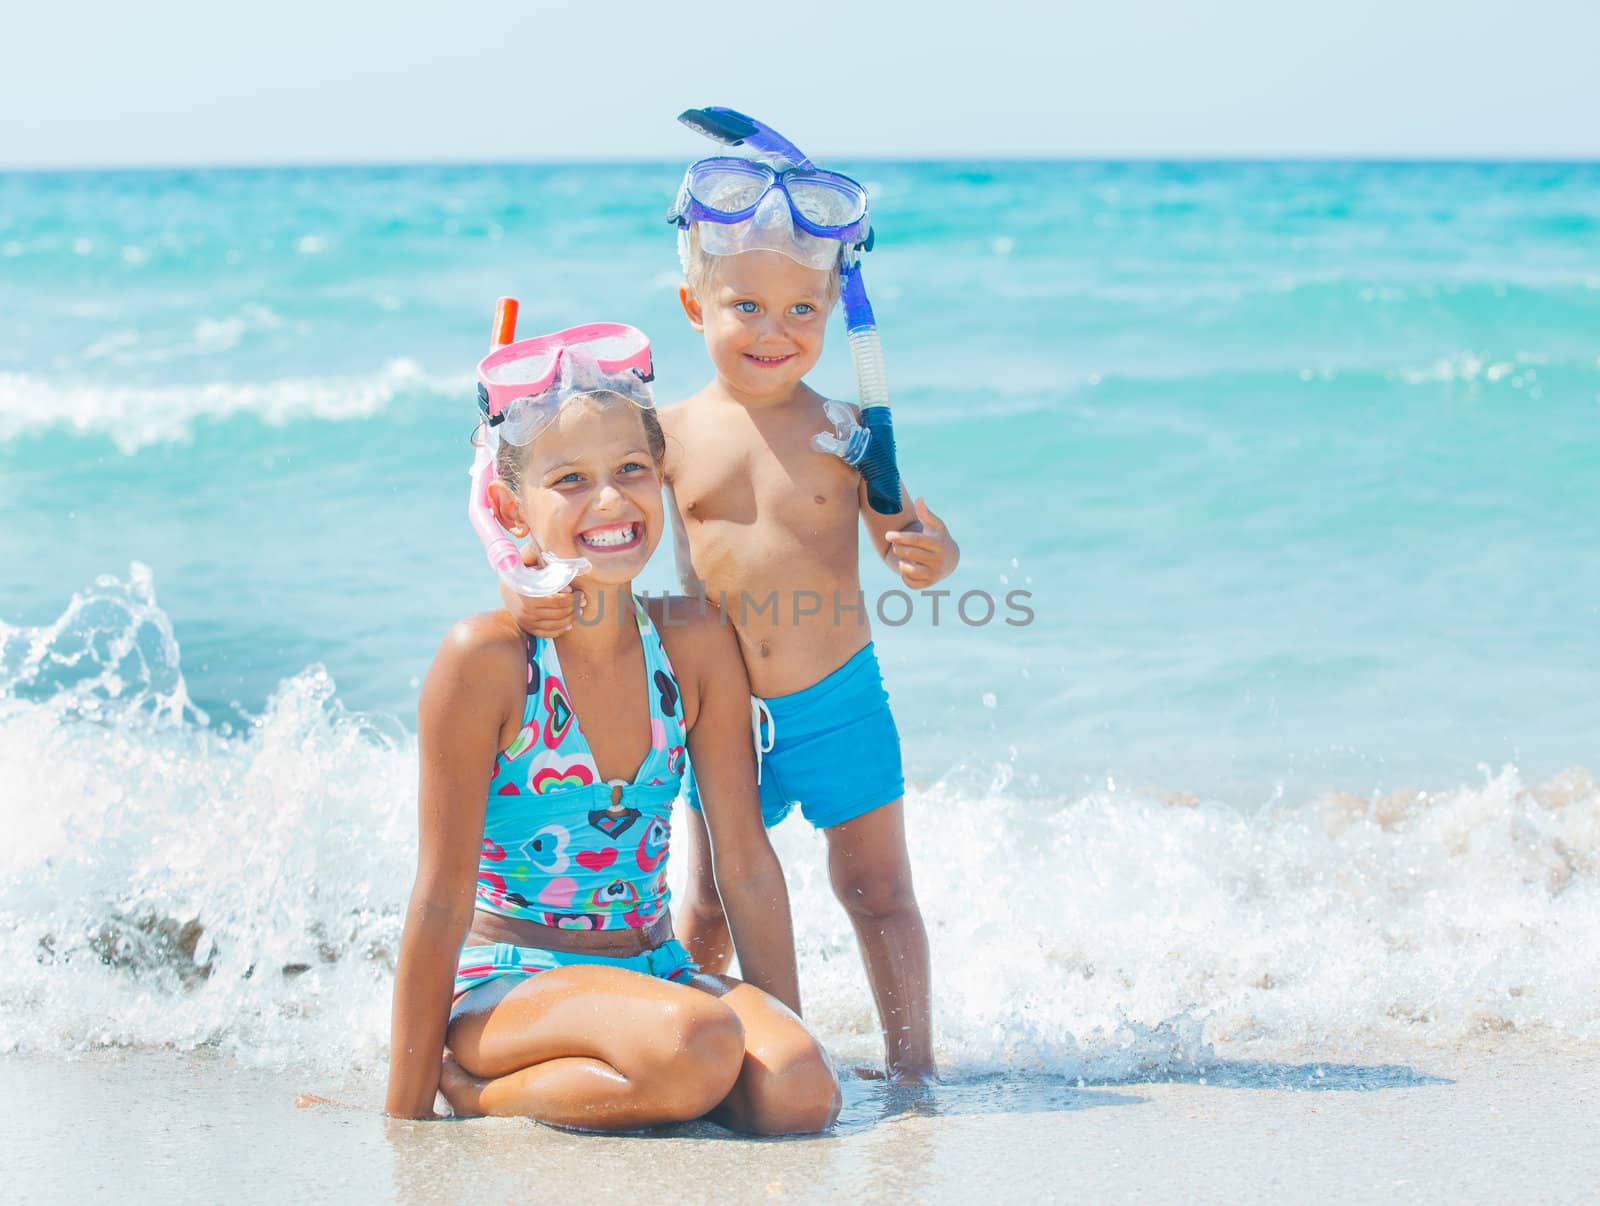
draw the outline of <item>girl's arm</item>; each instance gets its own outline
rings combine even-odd
[[[717,608],[697,599],[663,600],[674,607],[674,618],[661,627],[675,639],[669,653],[686,694],[693,689],[696,705],[687,740],[711,841],[714,874],[729,924],[742,978],[801,1013],[791,917],[785,879],[763,823],[755,775],[748,676],[733,631]]]
[[[430,1118],[433,1114],[457,958],[471,919],[489,781],[510,699],[498,685],[508,682],[508,661],[521,658],[522,642],[503,617],[481,616],[457,625],[443,642],[433,662],[419,700],[419,867],[406,916],[396,971],[386,1112],[397,1117]]]

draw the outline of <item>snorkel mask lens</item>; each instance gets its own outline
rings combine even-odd
[[[791,173],[780,183],[790,200],[791,206],[801,219],[818,227],[815,233],[836,232],[842,238],[853,232],[853,228],[864,220],[867,214],[867,199],[864,189],[852,179],[835,173],[816,171],[808,173]]]
[[[867,196],[864,189],[850,177],[809,167],[777,169],[765,163],[721,155],[698,161],[689,168],[670,218],[682,230],[697,223],[702,250],[711,255],[728,256],[751,250],[775,250],[811,268],[828,269],[838,264],[842,249],[860,244],[869,233]]]
[[[789,168],[779,171],[763,163],[725,156],[699,160],[688,169],[674,221],[693,220],[728,224],[748,219],[774,191],[781,193],[798,227],[810,235],[854,242],[865,236],[864,224],[868,209],[867,195],[861,185],[850,177],[813,168]]]
[[[621,395],[645,410],[655,406],[649,384],[654,378],[649,342],[641,331],[622,324],[601,323],[584,326],[509,344],[493,351],[479,363],[479,406],[489,440],[523,446],[532,441],[554,418],[565,400],[583,393],[608,392]]]
[[[773,186],[774,173],[750,161],[729,157],[717,157],[696,162],[688,170],[685,187],[689,198],[715,214],[726,215],[748,214]]]
[[[743,221],[726,224],[706,221],[697,224],[700,248],[709,255],[722,257],[760,250],[776,252],[812,269],[829,270],[839,263],[843,244],[835,239],[816,236],[795,227],[785,200],[776,193],[770,193],[757,207],[754,215]]]

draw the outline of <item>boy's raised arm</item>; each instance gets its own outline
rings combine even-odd
[[[501,581],[499,588],[502,601],[521,629],[533,636],[552,639],[573,627],[576,606],[581,606],[581,592],[576,592],[569,586],[553,595],[530,597],[519,594]],[[521,549],[523,565],[538,567],[543,555],[538,542],[530,538]]]

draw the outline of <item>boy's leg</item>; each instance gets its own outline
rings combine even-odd
[[[915,898],[905,837],[902,799],[825,830],[828,843],[830,877],[836,896],[849,915],[857,935],[884,1034],[888,1076],[896,1080],[927,1080],[937,1075],[931,1047],[931,977],[927,933]]]
[[[683,829],[687,838],[689,871],[684,898],[674,910],[676,938],[686,946],[703,973],[722,973],[727,971],[733,955],[732,941],[726,917],[715,882],[709,834],[703,815],[696,807],[685,807]]]

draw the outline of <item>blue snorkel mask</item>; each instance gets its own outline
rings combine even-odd
[[[858,258],[874,244],[866,191],[850,177],[816,168],[799,149],[768,126],[731,109],[710,107],[680,113],[679,121],[725,145],[748,148],[758,159],[719,156],[703,159],[690,166],[668,218],[679,230],[680,253],[685,259],[690,225],[697,226],[701,249],[711,255],[732,255],[751,250],[775,250],[811,268],[841,270],[841,294],[858,386],[862,422],[858,424],[848,407],[829,401],[824,409],[835,430],[813,436],[813,446],[858,468],[867,486],[869,506],[882,515],[901,512],[901,492],[883,360],[874,317],[862,278]]]

